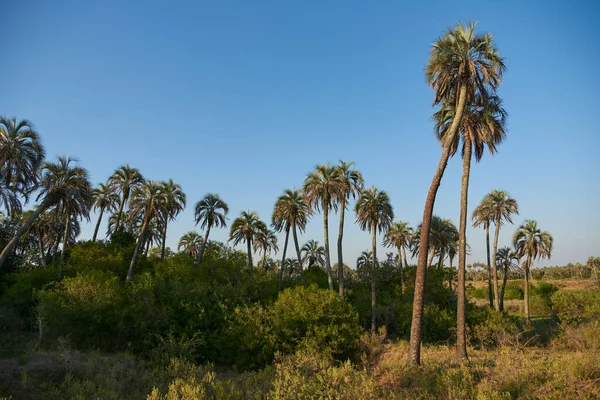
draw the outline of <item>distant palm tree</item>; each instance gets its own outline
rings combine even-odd
[[[119,231],[121,228],[124,206],[128,201],[133,189],[143,184],[144,179],[139,170],[128,165],[123,165],[114,171],[109,180],[109,186],[114,189],[115,193],[120,194],[121,200],[119,207],[118,214],[114,231]]]
[[[44,162],[45,152],[38,134],[35,130],[31,122],[27,120],[18,120],[14,117],[11,118],[0,116],[0,176],[1,182],[0,186],[14,193],[20,193],[27,199],[31,189],[37,185],[38,181],[38,173]],[[12,208],[6,210],[10,213],[14,208],[14,204],[11,204]],[[16,211],[20,211],[20,207]]]
[[[357,272],[360,279],[367,280],[365,279],[370,279],[371,275],[371,271],[368,269],[372,266],[373,260],[373,255],[371,251],[363,251],[357,259],[356,264],[357,268]]]
[[[524,290],[525,304],[525,310],[527,323],[531,323],[529,305],[529,298],[528,294],[530,269],[532,264],[535,259],[542,259],[551,257],[553,242],[553,237],[546,231],[541,231],[538,226],[536,221],[532,220],[525,220],[523,224],[518,228],[513,237],[513,241],[516,252],[519,259],[526,257],[525,268],[525,286]]]
[[[319,245],[318,241],[310,240],[304,244],[301,250],[302,256],[302,265],[307,264],[307,270],[314,266],[323,266],[325,263],[325,251],[324,247]]]
[[[92,240],[94,243],[96,240],[101,221],[105,210],[110,213],[113,213],[116,209],[119,202],[119,196],[115,193],[111,187],[104,184],[100,184],[97,188],[93,189],[92,194],[94,202],[93,207],[94,210],[99,209],[99,214],[97,222],[95,228]]]
[[[143,221],[140,232],[137,239],[135,248],[125,282],[130,282],[133,277],[133,272],[140,252],[143,251],[143,245],[146,240],[146,234],[151,220],[159,221],[161,216],[161,210],[165,201],[164,191],[164,185],[159,182],[149,180],[144,182],[140,185],[135,187],[131,193],[130,210],[133,215],[143,215]]]
[[[5,247],[0,255],[0,267],[2,266],[9,254],[40,214],[49,208],[55,206],[59,210],[70,210],[74,212],[81,212],[82,217],[88,215],[91,202],[91,189],[87,171],[83,168],[71,165],[75,159],[60,156],[57,163],[46,162],[42,169],[43,175],[40,184],[40,191],[37,198],[43,200],[28,217],[17,230],[14,237]],[[64,231],[68,234],[68,223]],[[67,214],[69,219],[72,214]],[[59,270],[59,275],[63,272]]]
[[[161,255],[160,259],[164,260],[165,255],[168,220],[172,220],[185,208],[186,202],[186,196],[179,184],[175,184],[170,178],[167,182],[162,182],[163,187],[162,189],[164,197],[162,212],[162,218],[161,225],[162,229],[161,248]]]
[[[384,246],[395,248],[398,252],[398,259],[400,268],[401,286],[402,293],[404,293],[405,288],[404,275],[404,268],[408,267],[406,255],[406,247],[410,246],[410,242],[412,235],[412,229],[407,222],[398,221],[392,224],[388,231],[386,233],[384,239]],[[404,267],[402,264],[402,256],[404,256]]]
[[[277,238],[274,230],[266,229],[260,232],[260,234],[254,242],[253,247],[255,252],[262,252],[262,256],[261,265],[265,264],[268,252],[269,253],[273,250],[276,254],[279,250],[277,243]]]
[[[486,240],[486,247],[487,263],[486,267],[488,274],[488,298],[490,307],[494,306],[492,287],[491,261],[490,244],[490,235],[489,230],[492,219],[492,213],[491,204],[488,195],[486,195],[479,205],[474,210],[472,215],[473,227],[478,227],[482,226],[485,230]]]
[[[364,185],[364,181],[361,173],[353,168],[354,166],[354,162],[346,162],[341,160],[336,168],[339,180],[339,194],[338,198],[340,210],[339,233],[337,245],[338,257],[338,266],[343,266],[343,252],[342,248],[344,224],[345,212],[347,204],[350,198],[355,198],[362,190]],[[338,287],[339,295],[342,299],[344,296],[344,279],[343,268],[338,268]]]
[[[378,230],[381,233],[387,231],[391,225],[394,215],[392,207],[390,203],[389,197],[385,191],[380,191],[374,186],[369,189],[363,190],[357,201],[355,208],[357,222],[362,230],[366,230],[372,233],[372,252],[373,256],[371,272],[372,315],[371,331],[374,335],[376,328],[375,314],[376,298],[376,278],[375,274],[376,262],[376,235]]]
[[[190,231],[183,235],[180,239],[178,245],[178,250],[183,252],[187,254],[191,257],[195,259],[198,255],[203,244],[203,240],[201,236],[196,232]]]
[[[504,295],[508,277],[510,270],[518,268],[518,258],[516,253],[509,247],[505,247],[498,249],[496,256],[496,264],[502,269],[503,273],[503,281],[500,294],[499,301],[499,311],[504,311]]]
[[[278,285],[279,291],[282,291],[283,266],[286,254],[290,230],[292,231],[293,235],[297,258],[300,266],[300,273],[304,287],[306,285],[302,263],[302,259],[297,236],[297,230],[304,233],[308,219],[308,208],[302,191],[287,189],[276,201],[272,216],[272,224],[275,230],[279,232],[285,231],[285,240],[283,250],[283,254]]]
[[[201,229],[206,229],[202,246],[198,258],[198,264],[200,264],[207,244],[210,231],[212,227],[226,227],[227,215],[229,211],[228,205],[215,193],[209,193],[195,205],[195,220],[196,226],[199,222]]]
[[[311,213],[315,210],[323,210],[324,226],[324,235],[325,261],[327,270],[329,290],[333,290],[333,281],[330,257],[328,216],[331,209],[337,210],[337,204],[340,194],[340,182],[338,169],[329,164],[322,164],[316,166],[313,172],[309,173],[305,179],[304,184],[304,190],[307,204]]]
[[[234,246],[245,240],[247,245],[248,259],[248,265],[252,276],[253,273],[252,250],[252,243],[259,238],[261,231],[266,230],[266,225],[259,218],[257,212],[242,211],[240,216],[233,221],[230,231],[230,239],[233,243]]]
[[[455,112],[451,122],[445,131],[442,143],[442,154],[428,193],[424,209],[421,239],[415,284],[415,290],[408,357],[408,364],[420,365],[420,350],[422,338],[424,301],[426,278],[429,233],[436,195],[449,158],[452,153],[452,144],[456,139],[466,107],[473,102],[476,94],[495,92],[500,82],[505,68],[503,59],[501,58],[490,34],[475,34],[475,23],[464,26],[459,23],[457,27],[450,29],[432,45],[430,56],[426,69],[426,77],[430,86],[435,90],[434,105],[448,105],[453,98],[455,102]],[[466,334],[461,328],[457,333],[457,358],[466,360]],[[463,309],[462,288],[459,288],[459,309]],[[458,324],[463,326],[465,317],[461,313],[458,318]],[[463,250],[463,256],[466,246],[466,240],[458,247]],[[460,223],[466,227],[466,216],[462,216]],[[463,273],[459,270],[459,282]],[[459,269],[461,264],[459,251]]]
[[[431,221],[429,239],[429,257],[427,263],[429,266],[433,265],[433,259],[435,255],[439,256],[438,266],[442,264],[446,254],[446,253],[450,253],[453,246],[457,246],[458,238],[458,231],[455,225],[448,219],[442,218],[436,215],[433,215]],[[414,244],[420,243],[422,224],[419,224],[417,230],[412,236],[412,242],[413,256],[418,256],[419,246]]]
[[[291,279],[295,272],[300,270],[301,266],[297,259],[296,259],[289,258],[284,260],[284,265],[283,269],[288,271],[288,275]]]

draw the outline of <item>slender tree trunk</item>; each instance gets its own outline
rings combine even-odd
[[[132,280],[134,268],[136,264],[139,254],[142,249],[143,242],[149,222],[150,218],[150,214],[147,209],[145,213],[146,214],[143,223],[141,232],[137,240],[136,246],[130,264],[126,278],[126,283],[128,283]],[[152,201],[149,209],[152,209],[152,205],[153,201]]]
[[[453,257],[450,256],[449,259],[450,268],[449,273],[449,278],[448,282],[449,284],[449,288],[451,292],[452,295],[453,293],[453,275],[454,271],[453,266]]]
[[[118,232],[120,230],[120,226],[122,221],[122,216],[124,205],[127,199],[128,195],[126,197],[126,192],[127,191],[123,190],[122,197],[120,204],[116,223],[114,232]]]
[[[252,246],[252,239],[248,239],[247,242],[248,260],[248,265],[250,269],[251,275],[253,275],[253,265],[251,248]]]
[[[102,207],[101,206],[99,216],[95,228],[92,241],[95,242],[96,240],[99,229],[103,215],[104,208]]]
[[[261,262],[262,266],[262,269],[265,270],[265,266],[267,250],[265,249],[267,248],[263,249]]]
[[[208,242],[208,239],[211,227],[212,226],[208,225],[207,228],[205,235],[204,240],[201,247],[198,259],[198,266],[199,266],[202,260],[204,252]]]
[[[324,205],[323,209],[324,217],[324,232],[325,252],[326,264],[328,279],[328,285],[330,290],[333,290],[333,282],[331,265],[330,258],[329,242],[328,227],[328,207]]]
[[[404,261],[404,266],[406,269],[409,265],[407,261],[406,252],[406,246],[403,245],[402,248],[403,257]]]
[[[337,243],[338,261],[338,289],[339,295],[343,300],[344,296],[344,285],[343,262],[343,252],[342,247],[344,224],[345,212],[346,202],[344,193],[344,198],[340,202],[340,213],[339,230],[339,234]]]
[[[421,229],[421,236],[419,246],[419,252],[416,275],[410,338],[407,364],[414,365],[420,365],[420,354],[422,338],[423,318],[424,300],[427,277],[427,267],[426,263],[429,249],[429,238],[430,228],[436,196],[450,155],[449,148],[449,144],[456,135],[465,106],[466,96],[466,86],[461,86],[459,92],[459,99],[455,117],[448,131],[448,139],[444,144],[439,164],[433,177],[432,181],[425,204]]]
[[[443,264],[445,257],[445,252],[443,248],[440,253],[440,255],[438,263],[438,268],[442,269],[443,268]]]
[[[59,262],[58,274],[57,278],[59,281],[63,278],[62,269],[66,253],[68,242],[68,238],[69,230],[70,226],[71,216],[70,212],[67,211],[67,215],[64,232],[63,239],[63,246]]]
[[[38,244],[40,255],[40,263],[42,267],[42,268],[46,268],[46,260],[44,247],[42,235],[41,235],[39,231],[37,235],[38,240]]]
[[[503,271],[504,271],[503,276],[503,281],[501,290],[499,298],[499,311],[504,311],[504,295],[507,282],[508,274],[508,268],[504,268]]]
[[[289,237],[289,233],[290,229],[288,226],[286,229],[285,239],[283,249],[283,254],[282,258],[279,272],[278,291],[281,292],[283,288],[282,287],[283,273],[285,260],[287,249]]]
[[[55,264],[58,254],[58,249],[61,242],[61,236],[60,236],[57,231],[57,237],[56,242],[54,246],[52,258],[51,263],[54,264]]]
[[[375,274],[376,264],[376,224],[372,222],[372,255],[371,282],[371,291],[372,297],[371,301],[372,305],[372,317],[371,332],[374,336],[376,332],[376,318],[375,314],[376,302],[376,278]]]
[[[30,214],[28,218],[24,222],[17,230],[14,237],[10,240],[0,254],[0,268],[2,267],[9,255],[14,249],[21,238],[29,229],[33,223],[42,212],[49,207],[52,203],[50,197],[46,197],[42,203],[36,208],[34,212]]]
[[[491,271],[490,249],[489,226],[489,222],[485,225],[486,237],[486,249],[487,261],[488,283],[488,294],[489,304],[492,309],[494,306]]]
[[[432,265],[433,259],[435,255],[435,247],[433,246],[431,246],[431,250],[429,256],[429,258],[427,264],[428,267]]]
[[[402,254],[403,246],[399,246],[398,249],[399,256],[398,257],[400,268],[401,288],[401,293],[404,294],[405,290],[404,271],[404,267],[402,263],[402,259],[401,254]]]
[[[161,261],[164,261],[166,249],[166,242],[167,232],[168,218],[165,218],[163,231],[162,234],[162,238],[161,257]]]
[[[149,253],[151,242],[149,239],[150,238],[145,238],[144,246],[145,246],[144,255],[147,259]]]
[[[499,288],[498,285],[498,278],[497,263],[496,259],[497,255],[498,239],[499,237],[500,225],[499,221],[496,221],[495,226],[494,242],[493,246],[492,261],[493,283],[494,287],[494,298],[495,302],[494,303],[497,311],[500,311]]]
[[[462,184],[461,193],[461,205],[459,235],[459,256],[458,275],[457,298],[457,339],[456,356],[459,361],[468,359],[466,344],[466,306],[465,289],[466,271],[466,235],[468,202],[468,193],[471,159],[472,145],[468,135],[465,135],[465,142],[464,146]]]
[[[304,273],[303,267],[301,259],[301,253],[299,245],[297,236],[297,232],[295,224],[294,225],[292,229],[293,229],[293,237],[297,256],[299,264],[300,272],[303,286],[306,287],[306,283]]]
[[[525,277],[524,300],[524,305],[526,317],[526,321],[528,325],[531,323],[529,303],[529,275],[531,264],[531,257],[529,253],[527,256],[527,262],[525,270]]]

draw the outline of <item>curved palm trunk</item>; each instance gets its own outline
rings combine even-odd
[[[323,207],[324,217],[324,236],[325,248],[326,264],[328,279],[328,285],[330,290],[333,290],[333,282],[331,266],[330,259],[329,242],[328,227],[328,206]]]
[[[145,213],[146,214],[144,220],[140,234],[137,241],[136,245],[128,271],[126,278],[126,283],[128,283],[132,280],[134,268],[136,264],[139,254],[142,249],[144,239],[149,222],[150,218],[150,214],[147,209]],[[151,204],[150,210],[152,207],[152,202]]]
[[[64,233],[63,238],[63,246],[59,262],[58,274],[57,279],[60,281],[62,278],[62,269],[64,261],[67,248],[69,231],[71,218],[71,214],[67,211],[67,217],[65,225]]]
[[[494,305],[492,287],[491,271],[490,250],[489,227],[489,223],[487,223],[485,227],[486,231],[486,249],[487,261],[488,283],[488,290],[489,304],[492,309]]]
[[[299,264],[300,272],[303,286],[306,287],[306,283],[304,273],[303,267],[301,259],[301,254],[297,236],[297,232],[295,224],[294,223],[293,230],[293,237],[296,251]]]
[[[343,262],[343,253],[342,246],[344,225],[345,211],[346,204],[345,195],[340,203],[340,213],[339,230],[339,234],[337,243],[338,261],[338,289],[339,295],[343,300],[344,296],[344,285]]]
[[[168,223],[168,219],[166,218],[165,217],[164,226],[162,237],[161,259],[161,261],[163,261],[165,257],[166,247],[167,227]]]
[[[99,216],[95,228],[92,240],[94,243],[96,240],[97,236],[101,222],[103,215],[104,207],[101,207],[100,210]]]
[[[205,235],[204,240],[201,246],[200,252],[198,258],[198,266],[199,266],[202,260],[204,252],[208,242],[208,239],[211,227],[212,226],[208,225],[207,228]]]
[[[498,281],[497,262],[496,262],[498,242],[500,228],[500,224],[497,220],[496,222],[493,247],[492,260],[493,283],[494,289],[494,303],[497,311],[500,311],[499,288],[498,285]]]
[[[403,246],[399,246],[401,247],[398,247],[400,271],[401,285],[401,293],[404,294],[405,290],[404,273],[404,269],[406,265],[406,262],[404,266],[403,266],[402,262],[402,258],[400,255],[402,254]]]
[[[442,248],[438,262],[438,268],[442,269],[444,265],[443,264],[445,257],[445,252]]]
[[[372,256],[371,279],[371,291],[372,297],[371,301],[372,309],[371,334],[372,332],[373,336],[376,332],[376,319],[375,315],[376,301],[376,278],[375,274],[376,264],[376,224],[372,222],[372,252],[373,258]]]
[[[127,201],[128,195],[124,189],[123,191],[123,195],[120,204],[116,223],[115,228],[115,232],[119,231],[120,229],[121,224],[122,220],[122,215],[125,202]]]
[[[9,255],[13,250],[16,246],[21,238],[30,228],[33,223],[41,213],[49,207],[52,203],[51,198],[47,197],[24,222],[21,226],[16,232],[14,237],[10,240],[0,254],[0,268],[2,267]]]
[[[472,147],[471,142],[466,134],[465,137],[461,196],[461,205],[459,235],[459,249],[457,295],[457,337],[456,356],[458,360],[468,360],[466,345],[466,300],[465,296],[466,264],[466,233],[467,221],[468,199],[468,192]]]
[[[402,250],[404,262],[404,267],[407,268],[409,266],[407,261],[406,252],[406,246],[402,246]]]
[[[531,260],[531,255],[529,254],[528,253],[525,271],[525,277],[524,300],[524,305],[526,317],[526,321],[528,325],[531,323],[529,303],[529,275]]]
[[[427,264],[427,267],[431,266],[433,261],[433,259],[435,255],[435,246],[431,246],[430,252]]]
[[[508,268],[504,268],[503,279],[503,281],[499,298],[499,311],[504,311],[504,295],[507,282],[508,274]]]
[[[435,200],[448,160],[450,156],[449,146],[444,143],[442,154],[428,193],[424,209],[419,248],[419,254],[416,275],[410,338],[407,364],[420,365],[420,354],[422,338],[424,300],[427,276],[427,267],[426,263],[429,249],[429,235]],[[452,138],[456,135],[465,106],[466,94],[466,86],[461,86],[459,92],[459,99],[455,117],[448,132],[449,139],[446,143],[450,143]]]

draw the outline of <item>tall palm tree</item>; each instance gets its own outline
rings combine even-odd
[[[184,234],[180,239],[178,245],[178,250],[183,252],[187,254],[191,257],[195,259],[198,255],[203,243],[203,239],[197,232],[191,231]]]
[[[278,285],[279,291],[282,291],[283,266],[285,258],[290,231],[292,231],[298,262],[300,266],[300,273],[304,287],[306,285],[302,263],[302,258],[297,236],[297,230],[304,233],[308,219],[308,208],[302,191],[288,189],[276,200],[272,216],[272,224],[275,230],[279,232],[285,231],[285,240],[283,250],[283,254]]]
[[[22,194],[27,200],[30,190],[36,186],[38,182],[38,173],[44,161],[45,153],[39,135],[35,130],[32,123],[27,120],[18,120],[14,117],[10,118],[8,117],[0,116],[0,166],[2,185],[8,190]]]
[[[267,258],[267,253],[274,251],[276,254],[279,250],[277,243],[277,239],[275,231],[267,229],[260,232],[260,234],[254,242],[254,252],[262,252],[262,256],[261,265],[264,266]]]
[[[338,166],[336,166],[339,183],[339,194],[338,198],[340,210],[339,233],[337,244],[338,260],[338,266],[343,266],[343,250],[342,248],[345,212],[347,204],[350,198],[354,198],[361,193],[364,185],[364,181],[361,173],[354,168],[354,162],[347,162],[340,160]],[[339,297],[344,298],[344,281],[343,268],[338,268],[338,285]]]
[[[496,262],[497,266],[501,268],[503,272],[503,281],[500,294],[499,301],[499,311],[504,311],[504,295],[508,277],[509,271],[518,267],[518,258],[516,253],[509,247],[505,247],[498,249],[496,255]]]
[[[475,34],[475,23],[464,26],[459,23],[456,27],[449,30],[433,44],[426,70],[426,75],[429,85],[435,90],[434,105],[449,103],[450,99],[455,99],[455,113],[442,142],[442,154],[428,193],[424,209],[421,239],[417,269],[408,359],[408,364],[419,365],[422,336],[424,300],[427,271],[427,256],[430,225],[436,196],[446,166],[452,150],[452,143],[456,138],[465,108],[474,98],[476,93],[494,92],[500,83],[505,67],[492,38],[491,34]],[[457,354],[457,358],[466,358],[465,338],[462,331],[458,333],[458,346],[461,350]]]
[[[125,282],[130,282],[133,277],[133,272],[140,252],[143,251],[143,245],[146,241],[146,234],[151,220],[159,221],[161,216],[161,210],[165,201],[164,191],[164,185],[159,182],[148,180],[139,185],[134,187],[131,193],[130,210],[133,215],[143,215],[143,221],[140,232],[137,239],[135,248]]]
[[[385,235],[384,240],[384,246],[394,248],[398,250],[398,259],[400,267],[401,285],[402,294],[405,291],[404,270],[408,265],[406,255],[406,247],[410,246],[410,242],[412,235],[412,229],[407,222],[398,221],[398,222],[393,223]],[[404,267],[402,263],[402,255],[404,258]]]
[[[28,231],[30,227],[41,213],[53,206],[60,207],[61,210],[70,208],[76,210],[80,209],[85,217],[85,211],[86,205],[88,211],[91,204],[91,189],[88,177],[88,173],[85,169],[75,165],[71,165],[75,160],[71,158],[60,156],[57,163],[46,162],[41,170],[43,174],[40,184],[40,191],[36,200],[44,199],[41,202],[16,231],[15,235],[7,244],[0,255],[0,268],[14,247],[19,241],[24,233]],[[68,223],[65,229],[68,235]]]
[[[209,193],[195,205],[195,220],[196,226],[199,222],[201,229],[206,229],[204,239],[198,258],[198,263],[202,262],[203,255],[207,244],[210,231],[212,227],[226,227],[227,215],[229,211],[228,205],[215,193]]]
[[[333,281],[330,257],[328,216],[331,209],[337,210],[337,204],[340,194],[340,182],[338,169],[330,164],[322,164],[316,166],[313,172],[309,173],[305,179],[304,184],[304,191],[307,204],[311,213],[315,210],[323,210],[324,226],[324,237],[325,259],[328,277],[329,290],[333,290]]]
[[[266,230],[266,224],[260,220],[258,215],[256,212],[242,211],[240,216],[233,221],[230,231],[230,239],[233,243],[234,246],[245,240],[247,245],[248,257],[248,264],[251,274],[253,273],[252,250],[252,243],[259,238],[261,231]]]
[[[496,310],[500,311],[500,303],[498,290],[497,267],[496,263],[498,247],[498,243],[500,228],[504,223],[506,221],[512,224],[512,214],[519,214],[518,205],[517,201],[515,199],[511,198],[508,192],[500,190],[494,190],[489,194],[492,213],[492,220],[495,225],[494,244],[493,246],[492,265],[494,280],[494,289]]]
[[[165,255],[168,220],[172,220],[185,208],[186,202],[186,196],[179,184],[175,184],[170,178],[167,182],[162,182],[163,187],[162,189],[164,196],[162,219],[161,227],[162,225],[161,254],[161,260],[164,260]]]
[[[94,210],[99,209],[99,214],[98,219],[96,224],[92,240],[94,243],[96,240],[103,214],[105,210],[110,213],[113,213],[116,209],[119,202],[119,196],[115,193],[111,187],[105,184],[100,184],[97,188],[93,189],[92,194],[94,202],[93,207]]]
[[[488,274],[488,295],[490,308],[494,306],[493,298],[492,285],[491,263],[490,244],[490,235],[489,230],[492,218],[491,203],[490,205],[489,197],[486,195],[479,205],[474,210],[472,215],[473,227],[478,227],[482,226],[485,230],[486,240],[486,247],[487,263],[486,267]]]
[[[376,295],[375,273],[376,263],[376,235],[378,230],[381,233],[387,231],[391,225],[394,216],[393,209],[390,203],[389,197],[385,191],[380,191],[374,186],[369,189],[362,191],[355,205],[356,219],[361,229],[371,232],[372,236],[372,252],[373,256],[371,272],[372,316],[371,332],[375,334],[376,324],[375,317]]]
[[[529,305],[529,298],[528,294],[530,269],[532,264],[535,259],[549,259],[551,255],[553,243],[553,237],[546,231],[541,231],[535,220],[525,220],[523,224],[518,228],[513,237],[513,241],[516,253],[519,259],[526,257],[525,266],[525,286],[524,290],[525,304],[525,310],[527,323],[531,323]]]
[[[125,205],[128,201],[131,194],[132,190],[143,183],[144,179],[139,170],[128,165],[123,165],[114,171],[109,180],[109,185],[114,189],[115,193],[120,194],[121,200],[119,207],[117,219],[115,227],[115,232],[121,229],[123,214],[123,210]]]
[[[307,270],[316,265],[321,266],[325,265],[325,251],[324,247],[319,245],[318,241],[312,240],[312,239],[303,245],[301,250],[302,256],[301,265],[307,264]]]

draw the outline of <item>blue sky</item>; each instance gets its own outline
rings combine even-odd
[[[181,234],[194,229],[193,206],[206,192],[218,192],[231,208],[230,220],[248,208],[269,222],[273,204],[283,189],[301,186],[305,175],[319,162],[355,161],[368,183],[389,193],[397,218],[417,226],[422,216],[424,200],[441,153],[430,122],[433,95],[423,79],[430,44],[456,21],[478,21],[478,30],[492,32],[506,61],[507,71],[500,92],[508,112],[508,136],[495,156],[488,155],[472,167],[469,203],[470,212],[488,191],[497,188],[506,190],[519,201],[521,213],[515,220],[534,219],[556,239],[552,260],[542,265],[585,261],[590,255],[600,256],[600,164],[598,157],[597,95],[600,85],[597,69],[600,59],[598,15],[600,7],[596,1],[527,0],[402,2],[396,1],[216,1],[212,2],[10,1],[4,5],[1,31],[0,114],[32,120],[43,138],[50,160],[61,154],[79,157],[95,184],[103,182],[117,166],[127,163],[139,168],[147,178],[179,182],[188,196],[188,207],[169,228],[168,245],[174,248]],[[450,162],[437,198],[435,212],[458,223],[461,162],[457,157]],[[370,246],[369,234],[359,230],[349,212],[344,249],[345,262],[353,266],[359,253]],[[472,250],[468,263],[485,260],[483,231],[470,228],[467,233]],[[301,240],[316,239],[323,243],[322,216],[314,216]],[[332,263],[336,260],[337,216],[331,218]],[[501,233],[500,245],[508,245],[515,226],[506,226]],[[96,215],[83,227],[83,237],[91,237]],[[227,230],[213,230],[212,239],[227,240]]]

